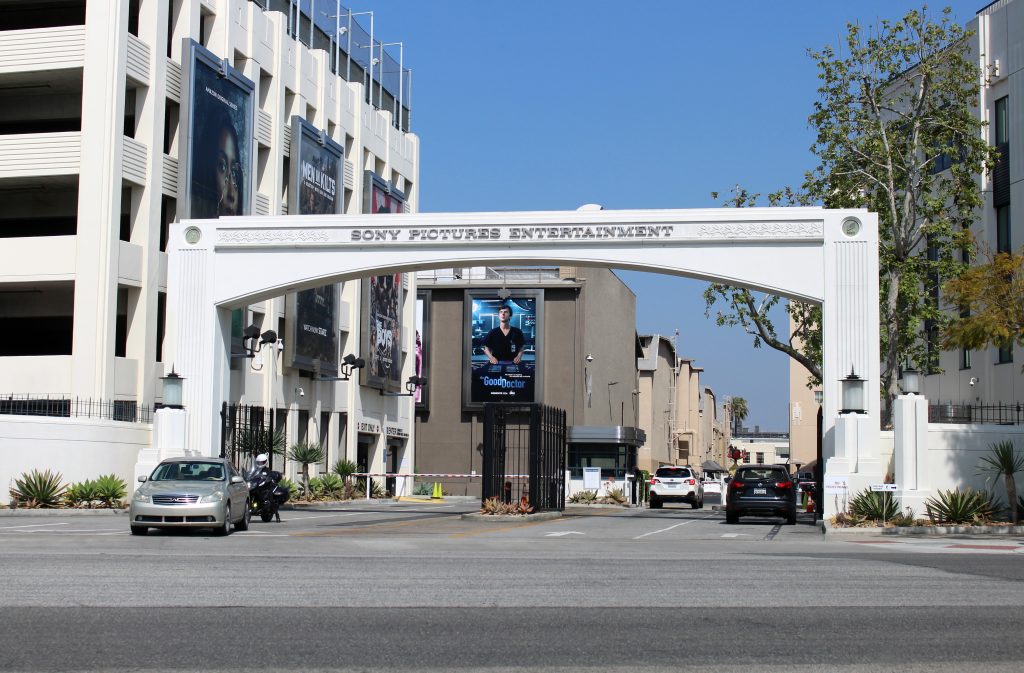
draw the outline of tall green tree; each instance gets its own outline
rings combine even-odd
[[[955,309],[959,309],[959,316],[949,326],[943,336],[943,345],[947,348],[963,348],[975,350],[993,346],[1008,348],[1018,345],[1024,349],[1024,247],[1018,254],[1000,253],[985,263],[973,266],[958,278],[950,280],[943,288],[945,300]]]
[[[739,430],[742,426],[742,422],[748,417],[749,410],[747,401],[742,397],[732,397],[729,402],[733,429],[733,435],[737,434]]]
[[[819,71],[818,99],[808,120],[816,135],[812,150],[819,164],[807,175],[796,200],[816,203],[832,208],[865,208],[879,215],[881,377],[885,422],[890,416],[901,366],[909,362],[931,371],[937,366],[938,336],[949,317],[938,304],[939,285],[963,271],[973,243],[968,230],[983,199],[976,176],[993,165],[996,151],[983,140],[983,123],[972,114],[983,73],[971,59],[967,33],[952,21],[949,7],[934,20],[923,7],[895,21],[883,20],[869,30],[849,23],[843,45],[809,52]],[[775,335],[768,312],[756,304],[746,304],[746,316],[738,315],[735,305],[731,317],[750,322],[762,334]],[[807,310],[795,316],[798,329],[810,335],[821,316]],[[735,296],[727,291],[716,293],[720,300]],[[807,368],[820,378],[820,360],[818,369]],[[761,302],[770,309],[772,299]]]

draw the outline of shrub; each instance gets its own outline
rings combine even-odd
[[[962,491],[958,489],[946,491],[940,491],[925,502],[926,514],[931,522],[937,524],[972,524],[976,525],[990,523],[999,508],[987,493],[968,488]]]
[[[1017,510],[1011,505],[1017,501],[1016,487],[1014,479],[1015,473],[1024,471],[1024,454],[1017,453],[1011,441],[996,442],[990,446],[990,455],[982,457],[978,473],[988,475],[990,486],[1002,476],[1006,488],[1009,516],[1011,522],[1015,525],[1019,519]]]
[[[905,512],[900,512],[896,514],[889,519],[889,523],[895,526],[906,527],[913,527],[920,526],[921,522],[917,520],[913,510],[909,507],[907,507]]]
[[[522,499],[518,502],[506,503],[501,502],[496,496],[483,501],[480,512],[481,514],[494,515],[524,515],[532,512],[533,508],[528,502]]]
[[[431,496],[433,492],[433,488],[432,484],[425,482],[420,482],[415,485],[413,492],[413,495],[427,496]]]
[[[286,477],[282,477],[279,483],[279,485],[289,490],[291,500],[292,499],[297,499],[299,492],[297,485],[292,481]]]
[[[325,458],[325,450],[319,442],[301,441],[291,446],[288,451],[288,457],[289,459],[302,465],[302,478],[305,489],[305,497],[309,499],[309,486],[308,465],[322,462]]]
[[[66,489],[63,496],[65,504],[69,507],[76,508],[91,508],[94,501],[98,499],[98,492],[96,482],[91,480],[87,480],[82,482],[69,485]]]
[[[326,499],[335,500],[344,498],[344,483],[341,477],[336,474],[332,474],[328,473],[316,478],[310,478],[310,489],[313,499]]]
[[[370,481],[371,497],[376,498],[385,498],[387,495],[382,485],[378,481],[371,479]],[[357,497],[365,497],[366,493],[366,477],[361,477],[356,480],[354,491]]]
[[[100,501],[103,506],[109,508],[121,507],[127,494],[127,484],[121,479],[113,474],[99,476],[95,481],[96,495],[96,499]]]
[[[358,471],[357,465],[353,461],[342,458],[335,462],[332,468],[332,472],[346,481],[348,481],[352,474]]]
[[[597,492],[590,490],[583,490],[575,493],[569,497],[568,502],[572,503],[589,504],[596,502],[597,498]]]
[[[15,479],[15,486],[9,490],[11,498],[21,506],[32,508],[56,508],[61,506],[63,494],[67,486],[62,484],[62,476],[59,472],[55,474],[48,469],[43,472],[33,470],[28,473],[22,473],[21,477]]]
[[[851,500],[849,506],[850,511],[853,515],[876,521],[888,521],[901,512],[898,503],[890,492],[877,492],[865,490],[855,495]]]
[[[622,488],[617,489],[610,489],[602,501],[608,504],[625,504],[628,500]]]

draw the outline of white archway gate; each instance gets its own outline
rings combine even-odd
[[[230,310],[298,290],[386,273],[452,267],[513,264],[558,264],[622,268],[683,276],[747,287],[823,305],[824,450],[827,477],[847,477],[851,492],[881,479],[883,472],[878,459],[879,395],[867,394],[867,413],[839,416],[840,380],[852,370],[867,381],[866,391],[879,391],[879,366],[877,217],[867,211],[808,208],[723,209],[411,214],[381,215],[246,217],[186,221],[172,226],[170,233],[167,306],[168,332],[164,360],[189,380],[184,389],[185,446],[213,454],[219,449],[219,408],[229,395]],[[826,515],[837,503],[825,498]],[[156,445],[161,432],[154,428]]]

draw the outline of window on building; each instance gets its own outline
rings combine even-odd
[[[156,362],[163,362],[163,349],[166,327],[166,293],[162,292],[158,292],[157,297],[157,317],[156,340]]]
[[[1009,204],[996,208],[996,253],[1010,253],[1012,244],[1010,233],[1010,205]]]
[[[1008,143],[1008,96],[1004,96],[995,102],[995,118],[993,126],[994,145],[998,146]]]
[[[998,348],[997,364],[1004,364],[1013,362],[1013,349],[1012,345],[1005,348],[1002,347]]]
[[[961,349],[960,354],[960,369],[970,369],[972,365],[971,366],[972,351],[969,349]]]
[[[757,464],[763,464],[764,462],[764,453],[762,452],[756,452],[755,455]]]
[[[129,0],[128,9],[128,33],[137,37],[139,36],[139,23],[141,0]]]

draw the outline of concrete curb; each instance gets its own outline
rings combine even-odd
[[[19,508],[15,509],[4,509],[0,510],[0,517],[19,517],[23,516],[32,517],[77,516],[99,516],[122,515],[127,514],[128,510],[124,508],[108,509],[74,509],[70,508],[64,509],[57,508],[53,509],[40,509]]]
[[[471,521],[480,521],[500,523],[521,522],[531,522],[551,520],[563,517],[562,512],[541,512],[539,513],[520,515],[489,515],[477,513],[465,513],[461,515],[461,519]]]
[[[915,537],[926,536],[933,536],[937,537],[953,535],[982,536],[1024,535],[1024,526],[929,526],[907,527],[835,527],[825,520],[817,523],[825,535],[830,536],[911,536]]]

